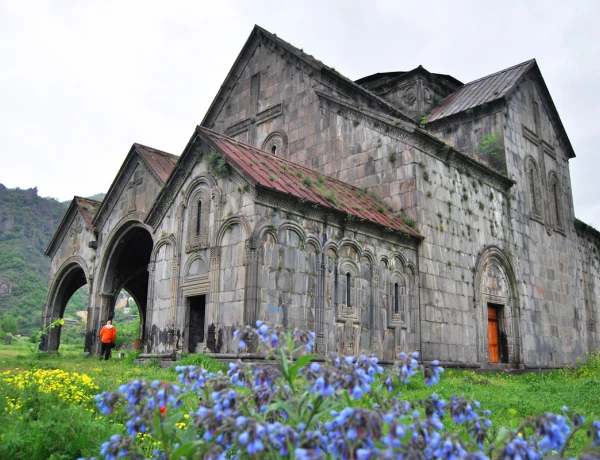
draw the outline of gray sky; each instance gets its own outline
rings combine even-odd
[[[595,136],[600,124],[600,40],[598,36],[600,1],[436,1],[420,2],[395,0],[270,2],[186,1],[48,1],[0,0],[0,182],[9,187],[38,187],[40,195],[66,200],[75,195],[87,196],[107,190],[134,141],[179,155],[204,115],[255,23],[260,25],[354,80],[376,72],[408,70],[421,64],[431,72],[449,74],[466,82],[536,57],[576,153],[570,164],[576,216],[600,229],[600,205],[599,199],[600,157]]]

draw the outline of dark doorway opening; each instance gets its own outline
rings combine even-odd
[[[501,339],[501,326],[500,322],[502,307],[501,305],[488,304],[488,342],[490,362],[495,364],[500,363]]]
[[[205,340],[205,321],[206,299],[205,295],[198,296],[188,297],[188,305],[189,311],[188,315],[189,319],[188,338],[188,349],[189,353],[197,353],[197,345],[203,343]]]

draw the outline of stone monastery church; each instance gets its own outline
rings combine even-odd
[[[206,353],[228,355],[239,353],[233,330],[256,321],[317,332],[317,354],[373,352],[383,360],[392,360],[399,351],[419,350],[424,361],[438,359],[446,365],[474,367],[550,367],[566,365],[600,347],[600,233],[575,218],[568,164],[575,154],[535,59],[468,83],[423,68],[375,74],[353,81],[259,26],[255,26],[205,116],[180,156],[133,144],[102,203],[75,196],[46,253],[52,260],[49,294],[43,310],[44,325],[62,317],[70,296],[86,283],[90,293],[85,350],[99,352],[99,329],[114,313],[117,296],[123,288],[135,299],[141,319],[140,342],[148,354]],[[51,329],[42,346],[50,352],[59,349],[61,328]],[[254,356],[257,345],[250,342],[239,356]]]

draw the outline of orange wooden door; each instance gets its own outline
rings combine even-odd
[[[499,328],[497,310],[495,307],[488,307],[488,339],[489,347],[490,363],[499,363]]]

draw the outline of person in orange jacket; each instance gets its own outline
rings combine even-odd
[[[102,327],[99,335],[101,340],[101,355],[100,360],[104,359],[107,360],[110,358],[111,353],[111,349],[113,348],[116,337],[116,328],[112,325],[112,321],[108,320],[106,325]]]

